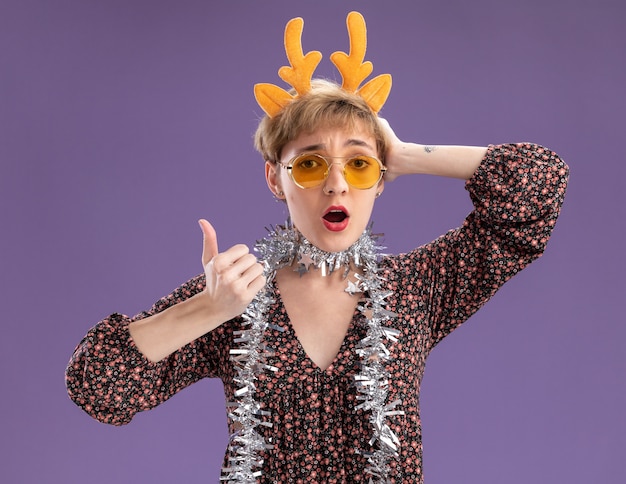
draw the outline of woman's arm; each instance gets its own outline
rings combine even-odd
[[[159,300],[150,310],[132,318],[119,314],[114,314],[103,320],[90,330],[77,347],[66,369],[66,386],[71,399],[93,417],[103,422],[119,425],[128,423],[137,412],[153,408],[190,384],[204,377],[218,376],[219,369],[228,359],[229,328],[223,324],[241,314],[249,302],[265,283],[261,266],[244,245],[235,246],[222,253],[218,252],[215,231],[204,219],[200,224],[204,234],[203,261],[206,273],[185,283],[170,295]]]
[[[441,237],[426,249],[434,283],[431,299],[431,324],[433,343],[437,342],[474,313],[508,280],[543,254],[561,209],[566,190],[569,170],[561,158],[551,150],[531,143],[489,145],[485,157],[465,185],[475,208],[461,227]]]
[[[186,300],[152,316],[132,323],[129,327],[130,334],[141,352],[150,360],[156,362],[227,321],[241,314],[259,290],[264,286],[263,267],[245,245],[237,245],[219,254],[215,229],[205,220],[200,220],[200,225],[203,232],[203,250],[202,261],[205,268],[206,286],[202,292]]]
[[[387,169],[385,176],[385,181],[392,181],[399,176],[413,174],[426,174],[469,180],[483,159],[487,151],[487,147],[461,146],[434,146],[403,142],[397,137],[387,121],[381,118],[379,120],[387,136],[389,144],[385,158],[385,162]]]
[[[403,174],[420,173],[466,178],[465,187],[469,192],[474,208],[461,227],[450,231],[431,243],[421,247],[399,258],[394,270],[399,272],[403,281],[413,281],[412,286],[425,288],[418,296],[423,298],[431,331],[431,341],[434,345],[475,312],[508,280],[541,255],[545,249],[557,219],[566,191],[569,169],[562,159],[551,150],[531,143],[492,145],[486,148],[462,147],[438,147],[426,150],[421,145],[402,143],[384,121],[390,141],[388,166],[392,179]]]
[[[136,413],[150,409],[160,404],[185,387],[205,377],[217,376],[227,356],[228,350],[223,343],[228,336],[229,327],[223,325],[195,340],[157,362],[151,361],[139,350],[129,331],[130,326],[185,302],[205,290],[204,274],[186,282],[169,295],[157,301],[149,311],[143,312],[133,318],[117,313],[110,315],[91,328],[77,346],[66,369],[65,381],[69,397],[90,416],[104,423],[119,425],[128,424]]]

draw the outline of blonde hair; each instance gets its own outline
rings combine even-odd
[[[265,116],[258,125],[254,139],[254,145],[266,161],[277,163],[280,159],[282,150],[286,144],[294,140],[302,133],[310,133],[322,127],[338,127],[353,128],[358,122],[375,137],[377,154],[383,163],[387,145],[387,141],[379,123],[376,115],[359,95],[348,92],[333,82],[321,79],[313,79],[311,83],[311,90],[305,94],[297,97],[274,117]]]

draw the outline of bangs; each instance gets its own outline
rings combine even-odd
[[[323,105],[318,109],[301,118],[301,123],[289,123],[288,142],[293,140],[303,133],[309,134],[322,128],[345,129],[354,130],[358,128],[363,128],[374,135],[374,131],[370,116],[359,109],[342,101],[338,101],[334,103]]]
[[[358,128],[366,130],[376,139],[377,153],[380,159],[384,162],[383,158],[386,148],[386,141],[379,124],[377,116],[359,95],[348,92],[333,82],[318,79],[313,82],[311,91],[293,101],[274,117],[265,116],[260,123],[255,136],[255,147],[263,156],[265,160],[274,163],[279,161],[283,147],[303,134],[309,134],[317,130],[327,128],[349,129],[353,130]]]

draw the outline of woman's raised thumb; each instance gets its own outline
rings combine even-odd
[[[203,235],[203,242],[202,261],[203,267],[211,261],[213,257],[218,254],[218,245],[216,232],[212,225],[208,221],[204,219],[200,219],[198,222],[202,231]]]

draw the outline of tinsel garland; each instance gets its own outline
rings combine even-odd
[[[264,333],[269,327],[281,331],[285,329],[268,323],[267,316],[270,307],[275,301],[273,281],[278,270],[289,265],[302,275],[313,268],[320,270],[323,276],[342,269],[347,282],[346,292],[352,295],[359,293],[364,295],[363,302],[357,306],[366,319],[367,331],[365,337],[358,344],[356,350],[361,362],[360,371],[355,377],[359,403],[356,408],[371,412],[372,437],[369,442],[371,449],[355,449],[366,457],[369,464],[363,471],[370,476],[370,483],[389,483],[389,460],[399,456],[399,440],[388,424],[388,417],[405,414],[399,408],[401,401],[387,402],[390,376],[386,366],[391,358],[385,341],[396,342],[400,332],[383,324],[397,315],[385,309],[385,300],[393,293],[385,289],[378,268],[378,261],[382,247],[376,245],[377,235],[371,235],[371,224],[352,246],[342,252],[326,252],[314,246],[288,223],[269,230],[269,236],[256,242],[255,249],[264,265],[264,274],[267,280],[265,287],[255,297],[242,315],[244,328],[236,333],[235,341],[239,346],[229,351],[236,370],[235,382],[240,386],[235,393],[236,401],[228,403],[229,417],[237,431],[232,434],[228,448],[229,464],[222,469],[222,481],[252,484],[262,475],[263,462],[258,453],[273,448],[257,430],[258,425],[272,427],[266,420],[269,415],[255,399],[257,377],[264,371],[277,371],[270,361],[274,354],[264,341]],[[354,281],[346,278],[354,268],[361,269],[362,274],[355,273]]]

